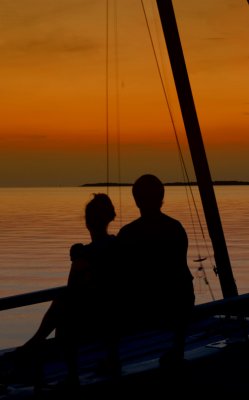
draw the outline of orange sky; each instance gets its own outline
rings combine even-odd
[[[0,81],[1,91],[0,124],[0,162],[1,173],[0,186],[78,185],[84,182],[106,181],[106,0],[13,0],[0,3]],[[207,2],[196,0],[173,0],[191,84],[212,174],[214,179],[226,179],[249,180],[249,7],[246,0],[211,0]],[[117,180],[118,141],[120,145],[121,178],[123,182],[132,181],[141,173],[148,172],[156,173],[165,181],[183,180],[170,117],[164,97],[143,14],[140,0],[109,0],[109,85],[108,98],[109,104],[108,125],[109,131],[110,181]],[[189,161],[185,137],[164,42],[162,37],[154,0],[144,0],[145,7],[174,120],[185,157]]]

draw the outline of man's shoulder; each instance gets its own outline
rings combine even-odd
[[[120,232],[121,230],[125,230],[131,228],[135,226],[138,226],[136,225],[140,223],[138,222],[142,219],[141,218],[137,218],[139,219],[136,219],[126,224],[120,228]]]
[[[173,232],[178,235],[186,235],[186,231],[184,227],[181,222],[177,219],[165,214],[162,214],[164,220],[165,226],[169,230]]]
[[[141,222],[141,218],[137,218],[139,219],[134,220],[129,223],[128,223],[122,227],[120,229],[117,235],[117,239],[118,238],[122,236],[127,234],[125,233],[129,233],[134,231],[139,227]]]
[[[182,226],[181,222],[175,218],[172,217],[164,213],[161,213],[161,217],[162,219],[165,223],[180,227],[181,226]]]
[[[118,237],[121,234],[141,228],[144,225],[148,224],[148,223],[144,218],[140,217],[135,220],[121,227],[118,233]],[[170,226],[174,227],[183,228],[183,227],[180,221],[164,213],[160,213],[159,218],[158,220],[158,216],[155,220],[155,221],[160,224],[161,223]],[[151,223],[151,222],[152,221],[148,222]]]

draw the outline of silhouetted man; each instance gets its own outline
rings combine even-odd
[[[125,323],[143,328],[148,325],[157,326],[169,326],[174,331],[174,341],[173,354],[175,359],[182,359],[184,355],[185,328],[193,308],[194,302],[193,278],[187,264],[188,239],[185,230],[179,221],[161,212],[164,195],[164,186],[155,175],[146,174],[137,179],[133,186],[132,191],[136,204],[140,211],[141,216],[137,219],[121,228],[118,237],[121,250],[121,275],[124,318]]]

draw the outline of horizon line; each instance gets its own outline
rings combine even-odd
[[[8,189],[15,188],[44,188],[69,187],[73,188],[80,187],[104,187],[127,186],[132,186],[134,183],[125,182],[121,183],[115,182],[89,182],[84,184],[74,185],[63,184],[43,185],[22,185],[10,186],[6,185],[0,186],[0,188],[10,188]],[[227,186],[238,185],[249,185],[249,181],[235,180],[213,180],[212,183],[214,185]],[[198,186],[197,181],[181,182],[183,181],[174,181],[172,182],[163,182],[163,186]]]
[[[79,186],[81,187],[102,186],[131,186],[134,184],[132,183],[127,183],[107,182],[97,182],[93,183],[86,183]],[[213,185],[249,185],[249,181],[231,180],[216,180],[212,181]],[[184,182],[180,181],[174,181],[172,182],[163,182],[164,187],[165,186],[190,186],[188,185],[194,186],[198,186],[198,185],[197,181]]]

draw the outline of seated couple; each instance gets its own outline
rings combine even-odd
[[[136,204],[140,211],[140,217],[122,227],[116,236],[108,234],[108,227],[116,215],[114,207],[109,197],[105,193],[94,194],[92,199],[85,207],[85,222],[92,239],[90,244],[76,244],[71,247],[70,253],[72,262],[66,291],[52,302],[37,331],[31,339],[18,349],[22,351],[38,348],[53,330],[63,351],[68,370],[68,383],[79,385],[77,365],[77,343],[85,337],[101,336],[106,347],[107,357],[103,363],[111,373],[120,373],[119,344],[120,336],[134,326],[141,329],[146,326],[148,321],[163,326],[169,321],[174,334],[174,342],[173,351],[175,358],[181,360],[184,356],[185,331],[192,311],[195,299],[191,274],[187,264],[188,238],[181,223],[161,211],[164,195],[164,186],[156,176],[147,174],[137,179],[132,188],[132,193]]]

